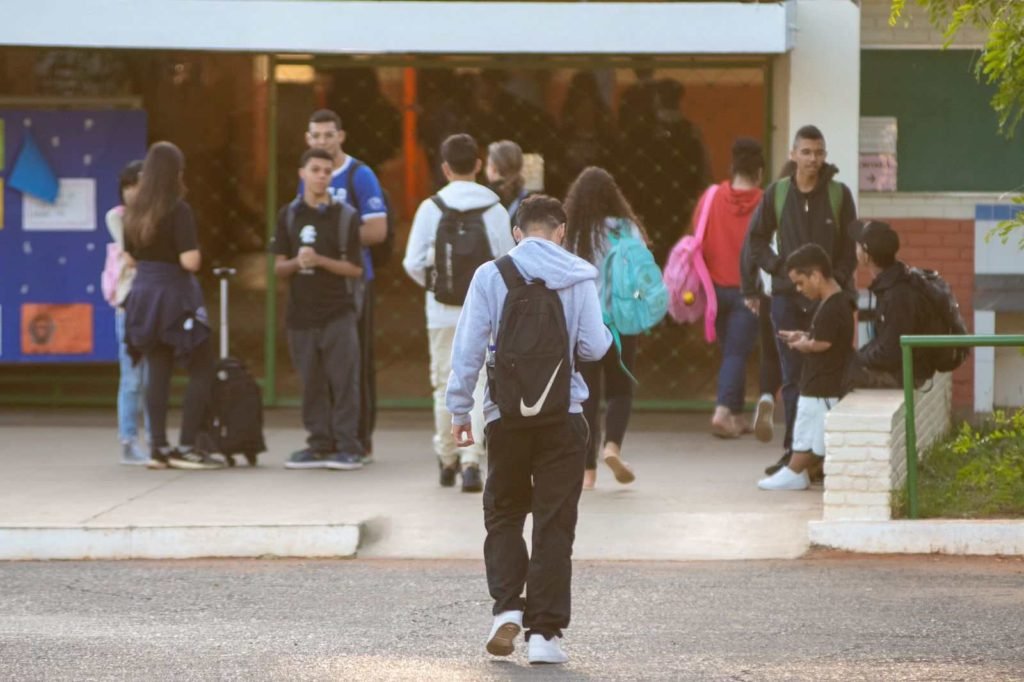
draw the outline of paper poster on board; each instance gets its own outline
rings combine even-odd
[[[21,308],[21,352],[26,355],[69,354],[87,355],[93,352],[94,343],[93,324],[93,306],[89,304],[23,304]]]
[[[859,162],[859,182],[861,191],[886,192],[897,192],[897,172],[898,168],[897,157],[898,120],[894,117],[860,117]]]
[[[96,231],[96,180],[92,178],[60,178],[56,203],[50,204],[25,194],[23,198],[23,230],[28,231]]]

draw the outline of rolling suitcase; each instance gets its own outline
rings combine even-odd
[[[214,273],[220,280],[220,355],[216,366],[207,424],[200,441],[201,447],[208,452],[222,454],[230,466],[234,466],[235,455],[243,455],[251,466],[255,466],[259,454],[266,450],[263,434],[262,393],[260,387],[241,360],[229,356],[228,315],[228,279],[237,272],[234,268],[214,268]]]

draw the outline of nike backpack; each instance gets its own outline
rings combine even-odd
[[[492,359],[488,363],[489,395],[499,409],[503,426],[510,428],[525,428],[556,423],[568,416],[572,368],[564,310],[557,292],[550,290],[542,280],[525,281],[509,255],[494,261],[508,289],[502,311]]]
[[[435,238],[435,260],[428,272],[428,289],[433,292],[437,301],[444,304],[458,306],[463,305],[473,276],[479,267],[493,259],[483,215],[491,206],[464,211],[449,208],[437,194],[430,198],[442,213]]]

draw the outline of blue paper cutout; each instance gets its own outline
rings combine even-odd
[[[22,192],[36,197],[51,204],[56,201],[59,190],[59,181],[53,169],[35,142],[30,132],[26,131],[25,139],[21,150],[11,170],[8,181],[9,186]]]

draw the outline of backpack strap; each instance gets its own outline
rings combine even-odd
[[[719,185],[711,185],[702,196],[700,202],[700,209],[695,230],[695,239],[702,245],[709,220],[710,207],[719,188]]]
[[[443,213],[449,210],[449,208],[439,195],[440,194],[435,194],[429,198]]]
[[[791,186],[791,179],[788,177],[778,179],[774,185],[774,207],[776,219],[776,232],[781,228],[781,223],[784,206],[787,197]]]
[[[774,204],[777,227],[778,230],[780,228],[785,200],[788,195],[791,184],[791,179],[787,177],[778,180],[774,185]],[[842,183],[831,179],[828,184],[828,189],[829,201],[836,224],[839,224],[842,205],[844,196]]]
[[[346,202],[350,204],[353,208],[358,208],[354,198],[356,195],[354,181],[355,176],[360,167],[364,165],[362,162],[352,158],[352,163],[347,173],[346,192]]]
[[[347,249],[353,230],[358,230],[359,218],[356,208],[345,202],[334,202],[340,208],[338,215],[337,236],[339,248],[339,254],[343,260],[348,256]],[[361,315],[362,311],[364,284],[363,278],[344,277],[344,281],[347,291],[352,296],[356,309],[356,314]],[[362,266],[361,249],[360,249],[360,263]]]
[[[515,265],[511,256],[506,255],[494,261],[497,268],[509,291],[518,287],[526,286],[525,280]]]
[[[303,200],[301,196],[297,196],[288,206],[286,212],[286,225],[289,235],[293,233],[298,210]]]
[[[840,216],[843,200],[843,193],[842,184],[834,180],[829,180],[828,191],[830,203],[836,225],[839,226],[840,220]]]

